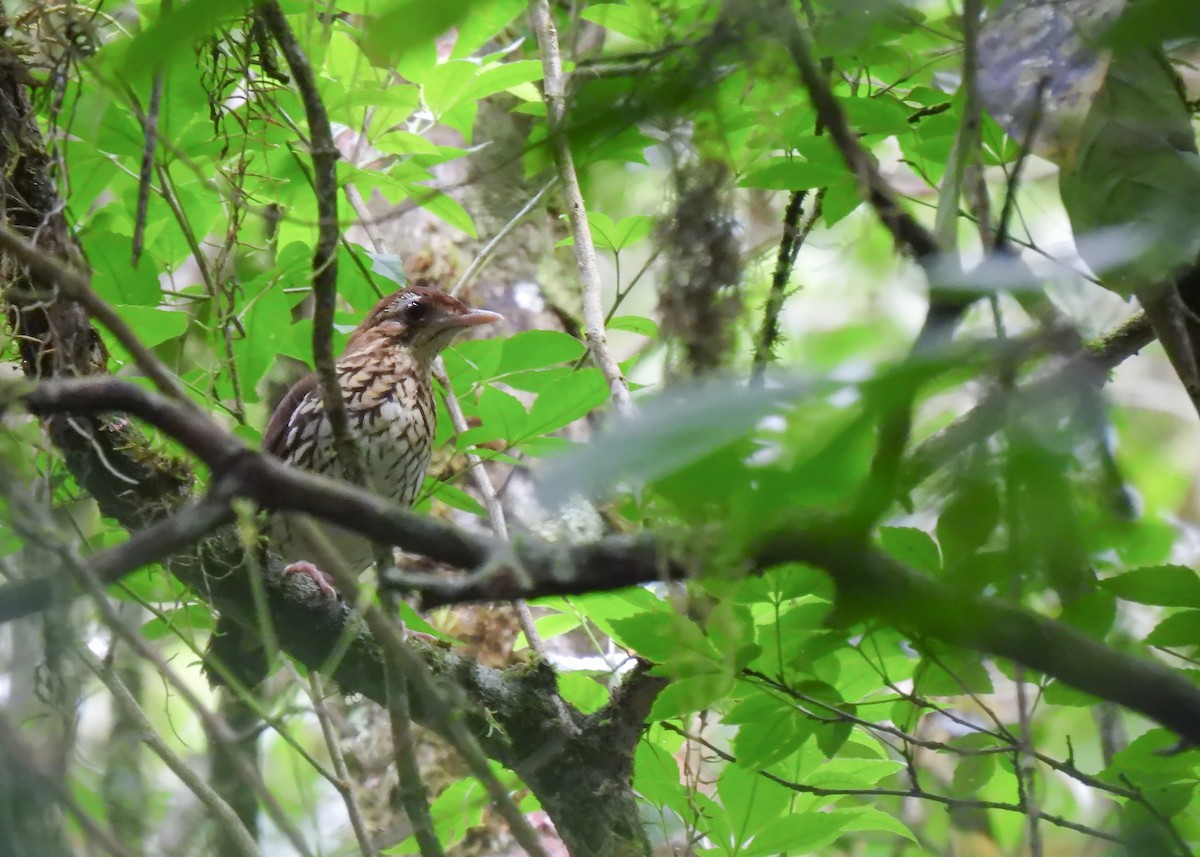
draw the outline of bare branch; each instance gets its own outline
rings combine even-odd
[[[897,242],[908,250],[916,261],[924,267],[931,265],[939,253],[940,248],[933,234],[901,207],[892,188],[880,173],[875,162],[853,133],[843,111],[830,90],[826,78],[813,56],[812,48],[808,37],[789,7],[780,4],[774,17],[783,29],[786,46],[808,92],[820,122],[826,127],[846,163],[857,179],[860,191]]]
[[[878,788],[863,789],[845,788],[828,788],[793,782],[767,771],[758,771],[759,775],[787,789],[798,793],[829,797],[851,796],[872,797],[898,797],[928,801],[951,807],[997,810],[1025,814],[1028,810],[1024,805],[985,800],[960,798],[928,792],[916,787],[907,790]],[[1071,821],[1065,818],[1037,811],[1038,818],[1051,824],[1078,832],[1085,835],[1115,843],[1126,842],[1121,837]],[[700,745],[724,761],[736,764],[736,758],[704,738],[685,731],[669,721],[663,721],[662,727]]]
[[[310,697],[330,756],[335,776],[333,783],[345,803],[349,820],[359,846],[362,857],[376,857],[377,851],[368,833],[361,809],[350,785],[349,771],[330,717],[329,711],[324,699],[324,686],[318,673],[314,672],[309,674]]]
[[[467,456],[470,473],[476,488],[483,500],[493,534],[499,541],[508,542],[509,536],[504,509],[497,491],[479,455],[468,451]],[[470,428],[464,413],[446,373],[444,363],[439,356],[434,365],[434,375],[443,387],[445,404],[456,432],[462,434]],[[545,655],[544,647],[528,606],[523,600],[513,602],[518,621],[532,651],[541,656]]]
[[[160,759],[209,810],[227,835],[227,840],[245,857],[262,857],[262,853],[232,808],[180,757],[163,740],[148,717],[116,676],[85,648],[78,648],[75,653],[108,689],[115,704],[126,718],[139,724],[146,744]]]
[[[557,34],[548,0],[534,0],[531,4],[531,20],[538,39],[543,69],[543,95],[546,106],[550,140],[565,198],[580,278],[585,338],[592,355],[608,383],[611,397],[619,414],[628,414],[632,408],[629,388],[618,363],[608,347],[605,330],[605,315],[602,300],[602,287],[586,209],[565,128],[567,80],[562,65]]]
[[[318,214],[318,239],[314,253],[312,286],[314,298],[313,327],[313,360],[320,384],[325,411],[329,419],[338,456],[351,482],[364,485],[362,463],[351,434],[349,416],[338,381],[332,342],[333,322],[337,304],[338,198],[336,167],[339,154],[334,142],[327,112],[319,93],[311,66],[276,0],[270,0],[259,7],[259,13],[282,51],[303,103],[309,128],[309,144]]]
[[[788,562],[806,562],[830,574],[846,617],[875,616],[903,630],[1008,659],[1102,699],[1112,700],[1147,717],[1200,744],[1200,688],[1181,674],[1156,661],[1119,652],[1085,636],[1066,625],[996,599],[962,596],[866,545],[854,535],[844,536],[844,527],[828,521],[797,521],[794,525],[780,527],[763,536],[752,554],[761,568]]]
[[[0,249],[10,254],[31,271],[55,286],[62,294],[84,307],[90,315],[110,330],[119,343],[129,352],[137,365],[162,393],[180,402],[193,411],[199,411],[189,397],[177,378],[140,340],[130,327],[111,306],[101,299],[91,287],[87,277],[37,247],[6,226],[0,224]]]

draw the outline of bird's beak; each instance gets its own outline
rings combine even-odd
[[[465,328],[490,324],[503,320],[503,316],[495,312],[479,309],[472,309],[464,313],[459,314],[448,320],[448,326]]]

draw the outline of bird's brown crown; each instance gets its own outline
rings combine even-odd
[[[346,355],[377,345],[406,348],[423,361],[431,361],[457,334],[470,327],[492,323],[502,318],[499,314],[470,307],[458,299],[437,289],[425,286],[409,286],[382,298],[349,337],[345,351]]]

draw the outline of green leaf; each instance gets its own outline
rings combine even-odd
[[[904,766],[902,762],[889,759],[849,757],[844,756],[840,758],[827,758],[805,779],[806,783],[828,789],[855,789],[874,787],[887,777],[891,776],[902,770]],[[861,750],[856,746],[855,751]]]
[[[92,286],[100,296],[110,303],[129,305],[156,306],[163,299],[157,273],[145,258],[137,268],[132,267],[131,260],[132,238],[127,235],[121,235],[106,231],[87,232],[83,237],[84,250],[93,271]]]
[[[474,238],[478,237],[475,227],[470,215],[458,201],[443,193],[421,185],[406,186],[407,194],[420,206],[448,224]]]
[[[644,336],[657,341],[661,337],[658,325],[654,320],[639,316],[616,316],[609,320],[606,329],[626,331]]]
[[[880,531],[880,541],[883,548],[891,556],[917,570],[932,574],[938,573],[941,568],[940,552],[937,545],[929,535],[922,530],[914,528],[884,527]]]
[[[401,600],[398,607],[399,615],[408,630],[426,634],[436,638],[453,642],[452,638],[435,628],[410,605]]]
[[[675,680],[663,690],[655,700],[649,716],[650,721],[656,721],[679,717],[712,707],[729,694],[735,683],[735,678],[731,675],[725,673],[704,675]]]
[[[465,778],[452,783],[430,804],[430,812],[438,840],[444,848],[450,849],[465,839],[467,832],[481,823],[483,812],[489,803],[483,787],[474,778]],[[417,853],[419,849],[414,835],[407,838],[397,846],[383,850],[383,854],[401,856]]]
[[[614,620],[611,624],[613,634],[618,643],[657,663],[678,662],[689,653],[715,665],[723,660],[721,654],[695,622],[683,616],[660,609],[653,612],[641,613],[625,619]]]
[[[1000,517],[1000,504],[995,485],[984,479],[964,478],[955,485],[951,496],[938,519],[936,532],[947,569],[953,569],[975,555],[987,542],[998,525]]]
[[[1100,586],[1122,599],[1150,605],[1200,608],[1200,577],[1190,568],[1174,565],[1163,565],[1136,569],[1101,581]]]
[[[957,696],[965,694],[988,694],[994,691],[991,678],[983,662],[969,653],[953,649],[939,648],[936,652],[936,657],[924,656],[914,675],[914,688],[916,693],[925,696]]]
[[[588,714],[595,712],[608,702],[609,694],[606,688],[596,679],[582,672],[562,671],[558,673],[558,688],[560,693],[565,700],[583,713]]]
[[[458,449],[463,450],[499,439],[506,441],[510,445],[527,435],[530,421],[525,406],[513,396],[495,387],[490,386],[483,389],[476,410],[481,423],[479,427],[470,429],[459,436],[456,443]]]
[[[469,386],[481,380],[489,380],[496,377],[506,339],[491,338],[461,342],[447,350],[443,355],[451,378],[454,382],[456,393],[462,396],[468,392]]]
[[[843,826],[843,831],[879,831],[897,834],[918,845],[918,839],[907,826],[894,815],[873,807],[868,806],[848,809],[841,811],[851,815],[850,820]]]
[[[463,58],[472,55],[490,41],[496,38],[513,21],[527,12],[528,4],[522,0],[475,0],[471,4],[470,13],[458,26],[458,31],[452,54],[453,58]]]
[[[550,614],[538,617],[535,622],[538,634],[543,640],[548,640],[577,629],[581,627],[581,621],[579,617],[573,614],[555,612]],[[529,646],[523,631],[517,637],[513,645],[514,650],[520,650]]]
[[[215,625],[210,607],[203,604],[191,604],[165,612],[162,616],[155,617],[143,624],[141,630],[142,636],[149,640],[158,640],[169,634],[192,636],[198,632],[207,632],[212,630]]]
[[[479,72],[471,82],[464,97],[471,99],[481,99],[523,84],[542,80],[542,63],[538,60],[517,60],[494,65]]]
[[[190,318],[187,312],[143,306],[115,305],[114,309],[136,332],[139,339],[144,345],[152,347],[170,339],[180,336],[186,331]]]
[[[620,250],[633,245],[645,239],[649,234],[655,223],[655,218],[645,215],[634,215],[623,218],[614,224],[613,231],[610,236],[615,250]]]
[[[174,4],[169,11],[127,43],[119,69],[120,79],[127,81],[149,76],[154,68],[169,64],[183,57],[191,57],[191,47],[209,33],[223,20],[242,16],[249,5],[248,0],[192,0],[192,2]]]
[[[883,94],[871,97],[836,96],[841,105],[850,124],[858,134],[882,134],[887,135],[906,134],[912,130],[908,120],[909,111],[893,99]]]
[[[758,188],[772,190],[787,190],[791,191],[821,188],[832,184],[843,177],[843,170],[830,165],[790,158],[773,158],[767,165],[752,172],[738,182],[739,187]]]
[[[1117,22],[1104,36],[1105,43],[1120,51],[1127,51],[1158,47],[1165,42],[1200,36],[1200,6],[1191,0],[1140,0],[1136,3],[1129,4]]]
[[[588,414],[607,401],[609,393],[608,388],[598,370],[580,370],[556,382],[540,394],[531,409],[529,425],[531,434],[544,434],[558,430]]]
[[[775,821],[755,837],[751,846],[740,853],[745,857],[781,857],[785,855],[799,855],[810,854],[834,841],[853,819],[852,813],[845,810],[836,810],[829,812],[810,812],[793,814]]]
[[[521,440],[518,444],[522,453],[532,457],[548,457],[562,454],[568,450],[575,448],[578,444],[565,438],[549,435],[537,437],[528,437]]]
[[[540,483],[547,502],[552,506],[577,493],[592,496],[608,492],[620,481],[643,483],[660,479],[708,456],[750,433],[762,418],[780,409],[783,401],[798,396],[797,389],[753,389],[738,385],[714,382],[701,388],[684,390],[681,386],[639,409],[637,416],[595,437],[585,450],[563,457],[546,468],[541,475]],[[538,406],[549,396],[543,395],[538,398]]]
[[[482,517],[486,517],[487,513],[483,506],[474,498],[458,487],[445,482],[435,482],[429,496],[453,508]]]
[[[1194,261],[1200,249],[1200,214],[1193,203],[1200,192],[1200,165],[1190,111],[1171,68],[1154,50],[1114,53],[1102,86],[1082,127],[1076,156],[1062,165],[1059,178],[1060,194],[1083,258],[1102,277],[1105,286],[1125,296],[1146,287],[1164,273]]]
[[[685,792],[681,784],[681,777],[679,767],[671,752],[656,745],[652,740],[638,741],[635,757],[633,787],[638,794],[653,805],[660,808],[670,805],[684,798]]]
[[[792,793],[749,769],[733,764],[726,766],[718,781],[717,790],[722,805],[727,815],[735,845],[742,845],[765,829],[772,827],[784,812],[788,804]]]
[[[765,692],[755,692],[738,703],[722,718],[724,723],[740,726],[731,744],[738,764],[754,769],[766,768],[790,755],[812,734],[812,722],[801,715],[791,703]]]
[[[494,370],[495,377],[532,369],[540,369],[565,363],[573,363],[583,356],[586,347],[577,339],[563,332],[550,330],[531,330],[516,334],[503,342],[500,360]]]
[[[435,118],[441,119],[447,113],[467,98],[468,88],[478,72],[478,67],[475,63],[465,60],[453,60],[433,66],[421,82],[426,105]]]
[[[436,155],[441,151],[441,147],[421,136],[407,131],[391,128],[385,134],[381,135],[372,141],[372,145],[379,151],[402,155],[412,155],[417,154]]]
[[[409,285],[407,277],[404,272],[403,259],[399,254],[391,253],[379,253],[371,251],[363,251],[363,254],[371,261],[371,269],[373,273],[389,281],[397,287],[403,288]]]
[[[586,6],[580,13],[580,17],[593,22],[636,41],[651,42],[656,38],[658,28],[650,15],[648,5],[638,3],[637,7],[610,3],[597,3]]]
[[[362,44],[365,53],[383,62],[404,56],[414,49],[432,47],[435,39],[462,20],[473,6],[473,0],[442,0],[436,3],[430,3],[423,0],[399,0],[389,4],[383,12],[374,17],[369,27],[365,28]]]
[[[654,218],[643,215],[630,216],[615,222],[607,215],[596,211],[589,211],[587,216],[594,245],[599,248],[617,252],[642,240],[648,235],[654,223]],[[573,236],[568,236],[557,242],[556,247],[574,246]]]
[[[249,284],[246,290],[254,296],[240,316],[246,335],[234,340],[233,349],[243,387],[249,389],[255,388],[279,352],[283,353],[285,341],[291,338],[291,328],[284,320],[290,321],[291,301],[284,293],[281,285],[273,287],[260,281],[258,294],[254,294]]]
[[[970,795],[977,793],[990,782],[997,769],[996,754],[976,754],[961,756],[955,765],[952,784],[954,794]]]
[[[1177,646],[1195,646],[1200,645],[1200,610],[1187,610],[1169,616],[1161,622],[1144,638],[1147,645],[1172,647]]]

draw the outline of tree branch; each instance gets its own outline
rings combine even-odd
[[[361,461],[351,433],[349,416],[338,381],[332,342],[333,323],[337,302],[337,256],[339,239],[338,198],[336,167],[339,153],[333,139],[329,118],[319,92],[311,66],[276,0],[269,0],[259,7],[259,13],[282,51],[303,103],[309,130],[309,149],[313,164],[313,180],[318,212],[318,239],[314,252],[312,285],[314,300],[312,341],[314,366],[319,380],[325,412],[329,419],[338,456],[350,482],[365,485]]]
[[[609,387],[611,397],[619,414],[628,414],[632,408],[629,387],[620,367],[607,345],[601,283],[586,209],[565,128],[567,82],[562,66],[557,33],[548,0],[533,0],[531,7],[531,21],[537,36],[543,66],[543,90],[550,140],[567,207],[582,292],[582,307],[587,344]]]
[[[812,564],[831,575],[844,613],[857,619],[873,615],[903,630],[1008,659],[1102,699],[1114,701],[1151,719],[1195,743],[1200,743],[1200,686],[1156,660],[1120,653],[1060,623],[1001,600],[967,596],[899,563],[826,522],[803,521],[775,529],[760,539],[752,554],[759,567],[798,562]]]
[[[824,569],[833,577],[840,597],[857,616],[875,615],[901,628],[1008,659],[1143,714],[1200,744],[1200,688],[1156,661],[1118,653],[1050,619],[995,600],[963,598],[866,546],[861,540],[842,536],[826,522],[809,522],[777,530],[762,539],[752,556],[758,568],[800,560]],[[379,540],[468,567],[484,566],[462,581],[417,580],[412,582],[430,604],[486,599],[506,600],[554,592],[596,591],[660,579],[665,556],[650,537],[613,537],[592,545],[560,547],[526,539],[512,546],[532,581],[526,588],[514,575],[485,566],[495,546],[489,539],[468,535],[451,526],[414,516],[350,487],[295,471],[273,460],[247,451],[236,459],[251,498],[284,509],[315,514]],[[315,608],[275,584],[270,594],[282,645],[302,661],[319,663],[328,651],[319,642],[334,639],[312,631],[349,621],[348,606],[318,618],[306,613]],[[231,609],[209,575],[199,575],[176,562],[171,567],[222,610]],[[345,687],[362,690],[365,651],[336,674]],[[236,610],[249,625],[256,621],[246,592]],[[297,627],[296,611],[308,614],[299,623],[302,639],[284,639],[283,627]],[[132,385],[126,385],[162,408],[176,405]],[[0,615],[9,615],[9,587],[0,588]],[[42,385],[48,387],[87,386],[94,382],[71,381]],[[125,384],[112,379],[100,384]]]

